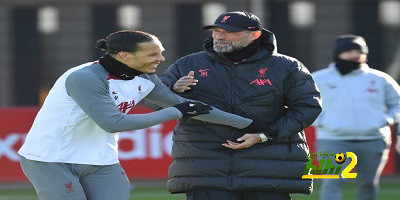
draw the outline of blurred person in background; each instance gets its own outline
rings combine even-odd
[[[169,169],[168,189],[172,193],[186,193],[187,200],[263,200],[267,199],[282,200],[291,199],[290,193],[301,193],[310,194],[312,190],[312,180],[301,178],[307,163],[308,148],[303,130],[315,121],[321,110],[321,103],[319,93],[307,68],[295,58],[277,53],[276,41],[273,33],[261,27],[259,18],[250,12],[239,11],[223,13],[216,19],[214,24],[203,28],[212,30],[212,36],[205,40],[202,51],[180,58],[166,70],[161,80],[175,92],[185,97],[203,102],[223,110],[253,119],[255,126],[241,130],[234,128],[191,119],[182,119],[174,130],[172,154],[173,161]]]
[[[396,81],[386,73],[370,68],[367,63],[368,47],[363,37],[355,35],[340,35],[335,41],[333,53],[333,62],[329,64],[327,68],[314,72],[313,77],[320,90],[323,103],[323,111],[315,122],[317,137],[317,146],[318,152],[326,152],[339,153],[354,152],[357,157],[357,177],[356,181],[359,185],[358,200],[371,200],[377,198],[380,176],[388,158],[389,148],[391,141],[391,132],[390,127],[398,118],[400,111],[400,88]],[[342,200],[341,188],[345,179],[323,179],[320,196],[320,200]],[[349,163],[351,159],[347,159],[342,169]]]
[[[98,40],[97,47],[107,52],[97,61],[87,63],[73,68],[64,73],[55,83],[36,117],[23,145],[19,151],[21,164],[23,171],[33,185],[40,199],[53,200],[74,199],[111,200],[128,200],[130,193],[130,183],[124,170],[119,163],[118,156],[118,132],[146,128],[169,120],[194,117],[199,120],[231,126],[238,128],[243,128],[251,124],[252,120],[220,111],[200,102],[192,102],[175,94],[162,84],[155,72],[159,63],[165,60],[161,53],[165,50],[157,37],[148,33],[139,31],[126,30],[112,33],[104,39]],[[127,114],[131,109],[144,98],[162,107],[169,107],[149,114]]]

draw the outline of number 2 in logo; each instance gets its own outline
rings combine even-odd
[[[358,173],[350,173],[351,170],[356,166],[357,162],[357,156],[352,152],[346,152],[346,154],[349,159],[350,156],[351,160],[351,161],[349,165],[343,170],[341,174],[342,178],[356,178],[357,174]]]

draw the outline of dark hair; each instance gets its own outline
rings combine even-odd
[[[116,54],[121,51],[130,52],[135,52],[137,51],[139,47],[139,43],[149,42],[154,40],[155,36],[146,32],[134,30],[122,30],[110,34],[104,39],[97,40],[96,47],[97,48],[110,54]]]

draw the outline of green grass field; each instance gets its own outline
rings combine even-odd
[[[181,194],[172,195],[168,193],[165,187],[155,186],[139,186],[131,192],[131,198],[129,199],[136,200],[186,200],[185,195]],[[392,180],[387,181],[383,180],[381,182],[381,189],[380,194],[378,200],[398,200],[400,197],[400,181]],[[2,189],[4,190],[0,190],[0,200],[38,200],[34,190],[30,189],[10,190],[6,190]],[[344,196],[344,200],[352,200],[356,199],[357,186],[353,183],[348,183],[344,188],[343,192]],[[317,182],[315,185],[315,189],[312,195],[307,195],[295,194],[291,195],[293,200],[318,200],[319,183]]]

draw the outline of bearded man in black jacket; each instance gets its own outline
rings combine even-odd
[[[222,110],[254,119],[254,125],[242,130],[222,125],[207,123],[192,119],[182,119],[174,131],[172,153],[173,161],[169,169],[168,189],[172,193],[186,193],[187,199],[206,200],[239,200],[290,199],[290,193],[301,193],[310,194],[312,190],[312,180],[301,178],[306,167],[308,148],[303,130],[313,123],[321,111],[321,100],[319,92],[307,68],[295,58],[277,53],[275,37],[273,33],[261,27],[259,19],[252,13],[242,11],[222,13],[213,24],[203,28],[212,30],[212,37],[206,39],[203,46],[205,50],[181,58],[169,67],[161,78],[163,83],[182,96],[209,104]]]

